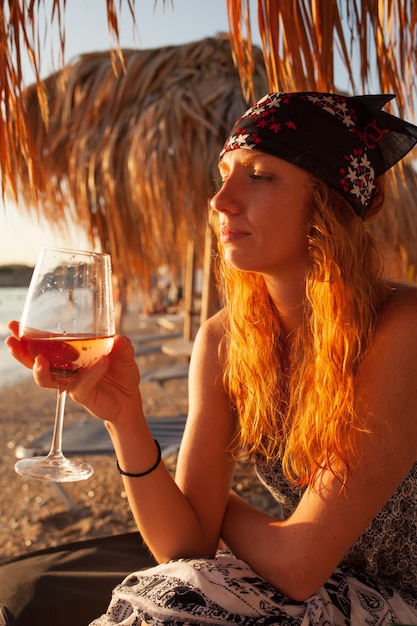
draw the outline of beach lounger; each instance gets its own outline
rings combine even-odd
[[[63,434],[63,449],[66,456],[113,455],[113,447],[108,433],[103,421],[91,417],[81,419],[74,424],[64,427]],[[164,457],[173,452],[178,450],[185,425],[186,414],[166,417],[148,417],[147,421],[153,436],[158,439]],[[53,432],[52,428],[35,439],[30,441],[25,444],[17,446],[15,450],[16,457],[20,459],[36,456],[44,456],[49,453]]]
[[[168,333],[157,335],[153,334],[143,335],[132,340],[135,351],[135,356],[145,356],[151,354],[162,352],[162,347],[167,341],[174,340],[178,340],[182,335],[179,331],[174,333]]]
[[[112,455],[114,451],[111,440],[103,421],[91,417],[82,419],[74,424],[63,428],[63,449],[66,456]],[[147,421],[153,437],[159,441],[163,458],[178,451],[181,441],[186,419],[185,413],[173,416],[165,417],[148,417]],[[16,457],[20,459],[37,456],[46,456],[50,448],[53,432],[53,427],[35,439],[30,441],[25,444],[17,446],[15,450]],[[66,504],[72,511],[78,508],[66,491],[63,484],[53,482],[52,484]]]
[[[178,379],[188,378],[189,364],[175,363],[176,364],[157,368],[157,369],[145,372],[141,376],[141,383],[150,382],[157,383],[163,396],[165,403],[169,407],[172,414],[181,414],[180,408],[173,397],[166,390],[164,384],[165,382]]]

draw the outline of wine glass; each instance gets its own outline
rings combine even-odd
[[[72,482],[89,478],[94,470],[89,464],[78,460],[65,458],[62,451],[62,435],[67,383],[82,369],[88,367],[112,349],[114,337],[114,320],[110,255],[105,254],[52,248],[42,248],[33,273],[23,310],[19,331],[20,339],[33,358],[42,355],[48,359],[51,373],[58,384],[58,390],[54,431],[50,453],[45,457],[35,457],[19,460],[15,465],[15,471],[19,474],[41,480],[49,480],[57,482]]]

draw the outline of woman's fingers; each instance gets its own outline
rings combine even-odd
[[[16,337],[13,333],[13,335],[5,339],[5,343],[12,357],[13,357],[23,365],[30,369],[33,367],[34,362],[32,357],[28,353],[22,344]]]
[[[50,367],[48,359],[42,355],[38,355],[34,361],[33,368],[33,376],[36,383],[39,387],[46,388],[57,388],[58,384],[56,380],[52,377],[50,371]]]
[[[139,372],[134,357],[134,350],[129,340],[121,335],[115,337],[114,348],[109,356],[103,357],[87,370],[81,372],[74,385],[69,384],[69,390],[73,399],[84,406],[95,415],[103,419],[112,420],[127,407],[138,401],[139,387]]]
[[[136,389],[140,381],[140,374],[135,359],[134,348],[130,340],[126,337],[122,335],[116,335],[115,337],[108,374],[108,378],[127,392],[132,389]]]
[[[19,322],[15,320],[13,320],[8,323],[8,328],[11,332],[13,336],[17,339],[19,338]]]
[[[95,363],[86,369],[79,372],[74,380],[74,385],[69,384],[69,390],[73,399],[77,402],[84,405],[95,398],[97,394],[97,388],[108,370],[109,364],[109,356],[103,356]]]

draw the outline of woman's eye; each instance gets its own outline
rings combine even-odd
[[[223,179],[219,178],[220,179],[216,179],[213,181],[215,190],[216,192],[220,191],[224,183]]]
[[[271,180],[272,178],[271,176],[260,174],[254,172],[250,174],[250,177],[255,181],[267,180]]]

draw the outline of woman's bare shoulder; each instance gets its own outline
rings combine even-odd
[[[398,475],[398,485],[417,457],[416,437],[417,433],[417,423],[415,416],[417,401],[417,288],[410,286],[396,285],[380,310],[375,330],[358,371],[357,387],[358,411],[363,413],[364,418],[371,431],[378,434],[380,447],[384,436],[390,443],[390,450],[395,452],[398,458],[402,457],[403,469]],[[369,448],[366,454],[372,454]]]
[[[364,363],[370,365],[372,370],[378,371],[382,380],[393,379],[400,374],[405,382],[408,376],[412,380],[417,380],[417,287],[406,285],[393,285],[388,297],[380,308],[378,315],[374,332],[364,357]]]
[[[225,310],[222,309],[206,320],[200,327],[196,336],[196,342],[199,344],[204,344],[208,342],[212,345],[219,345],[225,334],[227,316]]]
[[[380,325],[405,324],[411,323],[417,329],[417,286],[405,284],[397,284],[390,284],[390,291],[388,296],[380,310],[379,321]]]

